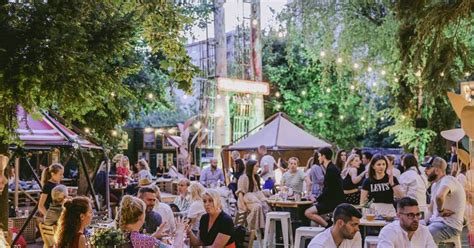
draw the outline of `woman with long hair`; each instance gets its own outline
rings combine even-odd
[[[187,225],[181,218],[177,218],[176,223],[176,228],[173,246],[169,246],[161,242],[157,237],[160,232],[156,232],[152,235],[141,234],[140,230],[145,221],[145,216],[146,206],[144,202],[138,198],[130,195],[125,195],[121,201],[117,220],[119,228],[123,231],[130,241],[132,247],[152,248],[179,247],[184,247],[184,232]]]
[[[266,198],[261,190],[260,179],[259,175],[257,173],[260,166],[257,160],[249,160],[246,165],[245,174],[241,175],[238,182],[238,187],[236,193],[238,196],[238,209],[241,211],[251,211],[247,217],[248,225],[251,230],[255,230],[258,228],[264,228],[265,222],[265,214],[269,211],[269,207],[266,202]]]
[[[204,205],[206,212],[201,218],[199,226],[199,235],[196,236],[189,228],[188,231],[188,236],[190,240],[190,244],[193,248],[195,246],[200,246],[222,248],[235,248],[236,246],[234,239],[234,224],[232,218],[223,211],[222,210],[220,193],[214,189],[207,189],[202,195]],[[246,175],[242,175],[239,180]]]
[[[64,204],[64,209],[58,222],[58,228],[55,235],[56,242],[58,247],[65,248],[82,248],[89,247],[86,237],[84,233],[85,228],[90,224],[93,216],[93,211],[90,202],[89,198],[85,197],[76,197],[71,200],[67,200]]]
[[[61,164],[57,163],[50,164],[50,166],[43,170],[41,177],[42,186],[42,190],[38,204],[38,209],[43,216],[45,215],[52,201],[51,191],[55,187],[60,183],[63,177],[64,172],[64,168]]]
[[[341,149],[337,152],[336,157],[335,164],[339,171],[342,171],[347,160],[347,152],[345,150]]]
[[[188,189],[191,203],[187,212],[187,217],[190,221],[190,225],[193,231],[193,232],[197,233],[199,229],[199,223],[202,215],[206,213],[204,207],[202,197],[203,192],[204,194],[205,188],[201,184],[197,182],[192,182]]]
[[[313,164],[310,170],[308,175],[306,176],[305,181],[307,185],[307,189],[310,189],[309,199],[314,202],[319,195],[320,195],[324,185],[324,178],[325,172],[323,167],[319,165],[318,159],[319,155],[319,151],[315,150],[313,156]]]
[[[401,191],[407,196],[417,200],[420,211],[427,213],[428,208],[427,206],[426,191],[427,193],[428,184],[427,180],[423,175],[419,169],[418,164],[416,157],[412,154],[407,154],[403,157],[403,161],[402,163],[405,169],[404,173],[400,174],[400,181]]]
[[[370,160],[369,167],[368,178],[363,183],[360,200],[360,205],[364,205],[369,201],[373,201],[373,206],[378,213],[378,214],[390,216],[395,216],[394,198],[402,198],[404,195],[397,179],[391,174],[387,174],[387,167],[388,163],[386,159],[383,155],[377,154]]]
[[[343,180],[343,188],[346,200],[346,202],[354,205],[358,205],[360,200],[360,192],[359,188],[365,176],[365,171],[357,175],[358,169],[362,163],[359,155],[355,154],[351,154],[347,160],[344,168],[341,173],[341,176]]]

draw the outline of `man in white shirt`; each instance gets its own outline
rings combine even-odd
[[[267,149],[264,145],[260,145],[258,149],[258,152],[261,157],[260,161],[260,165],[262,169],[262,171],[260,175],[261,177],[264,181],[265,182],[262,188],[265,189],[273,189],[273,188],[275,181],[274,167],[276,163],[275,159],[271,155],[267,154]]]
[[[416,200],[408,197],[403,197],[397,204],[397,216],[400,221],[395,221],[382,228],[382,229],[379,235],[378,248],[435,248],[437,247],[429,231],[428,227],[419,224],[419,220],[421,217],[421,213]]]
[[[338,205],[334,211],[333,216],[334,225],[316,236],[312,239],[308,247],[309,248],[348,248],[352,247],[357,248],[362,248],[362,241],[359,229],[360,218],[362,218],[362,215],[356,208],[349,204],[345,203]]]
[[[432,182],[431,201],[429,208],[432,215],[429,221],[429,230],[436,244],[461,234],[463,227],[463,221],[466,203],[466,195],[463,187],[454,177],[446,174],[447,164],[445,160],[436,156],[431,164],[432,165],[425,169],[428,176],[428,181]]]
[[[174,233],[176,226],[173,212],[171,208],[168,204],[164,203],[161,202],[161,192],[158,186],[154,185],[153,188],[155,190],[156,194],[157,200],[153,209],[153,210],[157,212],[162,216],[163,222],[163,232],[166,233]]]

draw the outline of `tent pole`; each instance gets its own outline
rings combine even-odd
[[[34,169],[30,162],[28,158],[24,158],[28,165],[28,166],[30,169],[33,175],[35,180],[38,184],[40,187],[41,190],[42,188],[41,182],[38,176],[34,170]]]
[[[98,212],[100,210],[98,201],[96,197],[96,194],[90,179],[89,176],[86,165],[86,162],[83,155],[82,151],[79,148],[77,151],[79,155],[81,162],[82,167],[88,184],[88,192],[90,189],[91,195],[92,195],[94,200],[94,204]]]
[[[37,213],[38,209],[38,204],[36,204],[34,209],[33,210],[29,215],[27,219],[18,233],[12,243],[13,245],[16,244],[16,243],[21,236],[21,235],[24,231],[35,214]]]

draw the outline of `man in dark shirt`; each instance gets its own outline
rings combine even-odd
[[[138,198],[139,198],[145,202],[146,208],[145,222],[143,226],[145,230],[144,231],[145,233],[152,234],[154,233],[154,237],[156,233],[158,228],[162,223],[162,219],[159,213],[155,212],[153,209],[155,205],[156,201],[156,195],[155,191],[151,188],[147,187],[143,187],[139,189],[138,194]]]
[[[339,171],[335,165],[333,164],[331,160],[333,153],[331,149],[327,147],[319,149],[319,161],[322,166],[326,168],[326,172],[324,176],[324,184],[322,192],[318,198],[316,204],[305,211],[305,215],[306,217],[324,227],[328,227],[332,223],[328,223],[321,215],[333,212],[336,207],[345,200],[342,184],[342,179]]]

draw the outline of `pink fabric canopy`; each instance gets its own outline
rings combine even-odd
[[[84,148],[103,149],[101,147],[86,139],[81,137],[77,134],[47,114],[41,114],[40,119],[35,119],[21,107],[18,107],[17,114],[19,127],[16,131],[20,139],[24,144],[26,146],[71,146],[75,143]]]

